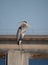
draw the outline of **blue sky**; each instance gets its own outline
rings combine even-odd
[[[0,0],[0,35],[3,35],[8,34],[6,35],[12,34],[16,34],[16,32],[20,24],[19,22],[23,21],[24,20],[28,21],[28,23],[33,27],[27,30],[27,34],[29,34],[34,35],[32,34],[37,35],[48,35],[48,0]]]

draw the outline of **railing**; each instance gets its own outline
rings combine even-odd
[[[34,58],[39,58],[37,57],[44,58],[48,58],[48,35],[27,35],[24,37],[22,49],[24,49],[22,51],[26,53],[27,52],[29,52],[31,57]],[[0,51],[2,50],[2,51],[15,50],[20,50],[19,45],[17,45],[16,39],[16,35],[0,35]],[[1,54],[1,51],[0,54],[0,56],[4,56],[4,54]]]

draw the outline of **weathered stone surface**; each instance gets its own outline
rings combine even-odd
[[[26,53],[19,51],[10,50],[8,53],[8,65],[28,65],[29,63],[28,64],[29,57],[29,53]]]

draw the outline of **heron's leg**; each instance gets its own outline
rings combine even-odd
[[[17,45],[17,50],[19,50],[19,45]]]
[[[21,52],[22,48],[22,41],[20,39],[19,44],[19,49]]]
[[[23,43],[22,41],[20,45],[19,43],[19,48],[22,53],[23,49]]]
[[[22,49],[23,51],[23,41],[21,47]]]

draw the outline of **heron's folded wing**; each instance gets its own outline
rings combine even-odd
[[[21,29],[18,28],[17,35],[17,42],[20,38],[21,34]]]

